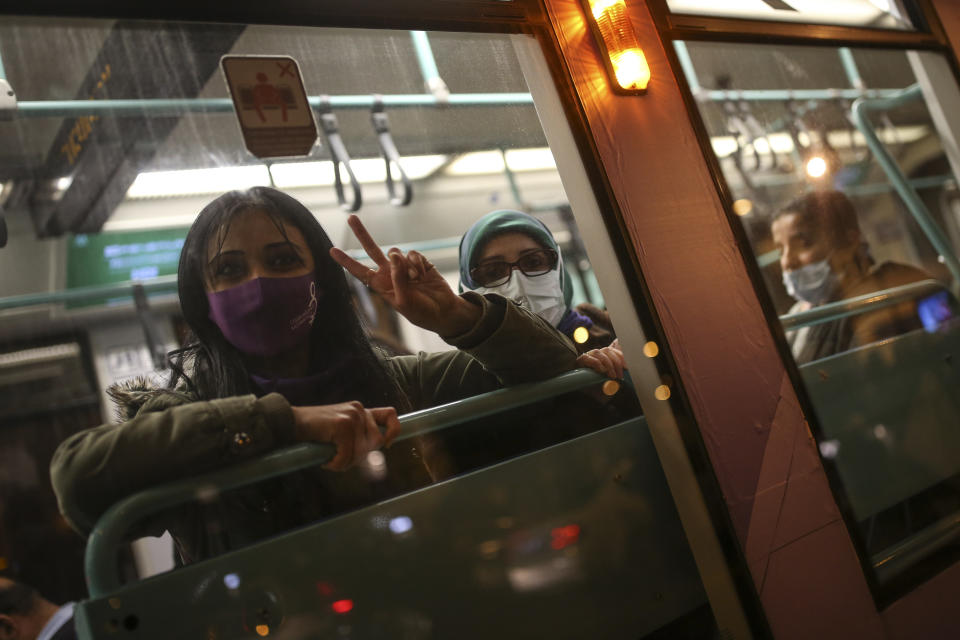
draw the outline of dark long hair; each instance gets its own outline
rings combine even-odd
[[[205,286],[208,244],[215,233],[222,241],[226,236],[230,225],[239,215],[252,211],[266,213],[286,238],[285,224],[293,224],[303,235],[314,260],[318,290],[322,291],[321,310],[310,334],[311,373],[319,373],[327,365],[347,363],[344,368],[345,385],[355,397],[333,398],[331,402],[359,400],[366,406],[395,406],[400,412],[409,409],[409,402],[372,347],[355,312],[344,271],[330,256],[331,241],[312,213],[293,197],[269,187],[255,187],[245,191],[231,191],[220,196],[203,208],[187,234],[178,266],[178,290],[182,312],[193,333],[186,346],[171,353],[169,360],[174,373],[169,384],[173,388],[183,381],[197,397],[204,400],[254,393],[249,372],[239,351],[226,340],[217,326],[209,317],[209,306]]]

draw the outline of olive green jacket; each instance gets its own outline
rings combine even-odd
[[[277,393],[200,401],[181,391],[144,389],[130,391],[125,399],[133,418],[123,423],[103,425],[74,435],[60,444],[51,461],[51,479],[63,514],[75,529],[86,535],[109,506],[125,497],[149,487],[200,474],[295,443],[292,411],[286,399]],[[502,386],[545,379],[574,368],[577,353],[571,342],[542,319],[499,296],[468,293],[463,296],[482,307],[481,319],[468,333],[446,340],[459,350],[390,358],[385,361],[416,410],[493,390]],[[364,496],[371,501],[384,498],[383,491],[396,493],[430,481],[425,474],[415,480],[406,479],[380,492],[359,474],[317,471],[327,489],[325,496],[304,497],[317,482],[316,477],[291,491],[292,476],[240,491],[211,505],[186,505],[138,527],[136,533],[157,535],[168,528],[177,540],[181,556],[187,561],[207,557],[280,531],[312,518],[355,506],[356,500],[337,502],[338,484],[344,484],[343,492]],[[410,470],[410,444],[401,443],[387,451],[387,462],[396,461],[395,468]],[[297,496],[297,505],[289,504],[292,495]],[[213,511],[217,524],[209,523]]]

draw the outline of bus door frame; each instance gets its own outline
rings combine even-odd
[[[774,414],[755,425],[755,430],[783,431],[790,423],[809,442],[792,447],[790,455],[815,456],[804,478],[790,474],[777,476],[780,481],[808,481],[806,505],[790,504],[777,483],[758,481],[752,494],[744,496],[731,462],[770,466],[774,445],[755,451],[755,438],[745,430],[733,433],[719,403],[698,402],[750,370],[731,360],[726,381],[709,379],[710,349],[693,350],[687,345],[678,363],[699,424],[732,517],[737,522],[741,499],[751,502],[754,517],[763,515],[756,505],[766,499],[778,510],[776,527],[786,516],[818,527],[773,549],[760,543],[765,534],[764,523],[745,518],[751,527],[737,530],[766,614],[776,638],[840,637],[845,633],[871,638],[946,637],[943,632],[960,633],[960,620],[949,596],[960,588],[960,563],[889,589],[878,585],[834,466],[821,461],[812,436],[821,433],[816,415],[787,344],[745,232],[733,208],[733,199],[672,42],[681,41],[782,44],[912,50],[943,55],[960,85],[957,49],[960,45],[960,6],[947,0],[915,0],[910,17],[919,30],[904,31],[672,14],[665,0],[634,0],[627,5],[654,75],[647,100],[657,94],[681,107],[688,117],[673,124],[694,139],[696,150],[671,148],[666,154],[667,136],[659,136],[657,126],[669,122],[649,109],[644,134],[656,142],[628,145],[608,137],[596,142],[609,168],[613,157],[625,158],[641,149],[661,152],[661,162],[684,162],[694,176],[681,186],[651,179],[644,190],[624,188],[617,193],[618,201],[694,202],[705,209],[696,221],[710,227],[720,245],[728,242],[735,253],[737,283],[714,282],[730,296],[742,295],[741,283],[753,289],[740,317],[741,328],[713,317],[710,322],[747,335],[762,318],[767,334],[761,346],[750,350],[754,358],[777,357],[781,366],[765,368],[768,383],[757,386],[750,403],[762,407],[764,394],[780,395]],[[665,329],[674,346],[697,333],[678,311],[687,300],[654,274],[687,267],[690,273],[710,277],[705,258],[698,261],[656,252],[646,235],[657,223],[635,224],[656,213],[632,211],[623,205],[633,224],[633,240],[658,307],[659,315],[675,321]],[[586,91],[582,80],[578,85],[590,121],[616,131],[639,126],[640,118],[629,118]],[[569,64],[586,77],[590,71],[575,39],[570,35],[562,45]],[[566,0],[547,0],[558,32],[562,33]],[[621,172],[650,170],[649,163],[637,162],[617,168]],[[712,193],[702,192],[704,179],[699,170],[705,171]],[[824,504],[837,516],[823,517]],[[717,214],[725,224],[718,225],[711,215]],[[797,415],[787,416],[795,406]]]

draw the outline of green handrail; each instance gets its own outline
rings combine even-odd
[[[945,286],[936,280],[928,279],[875,292],[835,302],[823,304],[806,311],[780,316],[780,320],[784,330],[792,330],[827,322],[887,307],[945,290]]]
[[[103,116],[144,116],[164,117],[192,113],[229,113],[235,111],[231,98],[161,98],[157,99],[62,100],[20,101],[14,114],[18,117],[73,117],[94,115]],[[530,93],[514,92],[497,93],[473,93],[451,94],[447,99],[441,100],[431,94],[399,94],[382,96],[382,103],[387,108],[466,106],[491,106],[534,105]],[[337,95],[328,97],[330,106],[336,109],[372,109],[375,100],[373,95]],[[323,100],[323,96],[310,96],[308,100],[312,107],[319,108]]]
[[[931,554],[956,540],[960,535],[960,514],[954,514],[939,521],[891,547],[873,556],[871,560],[880,582],[886,582]]]
[[[869,111],[888,110],[919,99],[923,96],[920,86],[915,84],[895,94],[877,98],[859,98],[853,103],[852,116],[855,124],[864,136],[867,144],[910,212],[943,260],[954,279],[953,285],[954,293],[960,292],[960,265],[946,236],[934,220],[919,196],[884,145],[879,139],[868,117]]]
[[[133,286],[142,285],[148,294],[177,294],[177,275],[161,276],[141,282],[137,281],[126,281],[114,284],[79,287],[73,289],[0,298],[0,311],[8,309],[47,304],[51,304],[103,298],[133,297]]]
[[[714,101],[740,100],[785,102],[793,100],[797,101],[820,100],[855,99],[865,96],[872,98],[883,99],[898,94],[900,89],[754,89],[743,90],[731,89],[729,90],[707,90],[701,92],[701,97]]]
[[[209,491],[213,495],[220,491],[232,489],[308,467],[327,463],[333,456],[336,448],[330,444],[303,443],[194,478],[182,480],[142,491],[117,502],[99,519],[88,540],[85,555],[85,570],[90,598],[102,597],[121,587],[115,561],[116,551],[124,541],[126,532],[132,524],[150,514],[193,500]],[[401,416],[401,434],[397,441],[409,439],[444,429],[453,425],[601,383],[605,377],[589,369],[577,369],[543,382],[518,385]]]

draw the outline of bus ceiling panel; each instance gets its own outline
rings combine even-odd
[[[688,42],[686,46],[700,83],[704,89],[718,89],[729,88],[735,90],[766,89],[786,89],[791,91],[831,88],[835,89],[852,88],[836,49],[827,47],[795,46],[780,45],[774,48],[767,45],[742,43]],[[915,78],[902,51],[854,51],[853,55],[866,87],[898,89],[913,83]],[[724,78],[728,81],[727,87],[719,84]]]
[[[277,0],[267,3],[256,0],[240,0],[228,3],[210,3],[191,0],[170,0],[161,3],[131,2],[124,0],[75,1],[67,0],[39,0],[4,8],[3,13],[39,16],[114,18],[197,21],[203,22],[314,26],[326,26],[407,29],[428,29],[514,32],[544,21],[542,8],[537,0],[390,0],[350,0],[346,2],[317,2],[305,3],[300,0]]]
[[[373,94],[416,95],[426,93],[410,33],[347,29],[308,29],[254,25],[247,28],[231,50],[231,54],[284,54],[297,58],[308,94],[337,96]],[[454,154],[479,149],[546,146],[534,109],[528,105],[516,106],[439,108],[390,110],[391,132],[402,155]],[[486,35],[430,33],[430,39],[441,75],[453,93],[524,93],[527,89],[520,74],[507,72],[517,68],[514,52],[506,39]],[[249,163],[254,160],[243,147],[232,112],[214,115],[186,114],[158,153],[151,168],[157,170]],[[363,109],[352,111],[336,110],[341,132],[352,158],[377,157],[380,149],[370,131],[370,114]],[[219,74],[214,74],[199,95],[203,98],[227,98],[226,86]],[[315,149],[316,160],[330,158],[326,149]],[[478,59],[504,61],[495,65],[477,64]],[[510,139],[504,139],[503,131],[510,131]]]
[[[666,0],[650,0],[656,7],[656,21],[662,33],[672,39],[748,42],[792,43],[845,44],[868,47],[896,47],[933,48],[942,46],[945,42],[943,34],[933,24],[930,32],[821,24],[733,18],[670,13],[666,7]]]
[[[17,93],[19,100],[57,100],[72,99],[77,96],[83,82],[112,28],[113,21],[72,19],[55,21],[19,18],[0,21],[0,51],[7,80]],[[39,173],[63,123],[60,118],[36,118],[26,127],[15,121],[0,121],[0,180],[25,180],[34,178]]]
[[[97,231],[116,208],[140,172],[260,164],[244,147],[224,82],[215,65],[221,54],[286,54],[298,59],[311,100],[330,94],[350,155],[356,158],[378,158],[380,150],[370,127],[369,107],[373,94],[384,94],[392,135],[402,156],[435,155],[455,156],[469,151],[543,147],[547,146],[527,89],[506,36],[444,33],[429,34],[442,78],[451,86],[450,105],[438,104],[425,87],[410,32],[291,27],[210,25],[20,18],[5,22],[0,35],[0,53],[11,69],[10,78],[19,93],[20,111],[12,121],[0,123],[0,181],[14,181],[7,203],[11,209],[31,209],[38,237]],[[309,160],[328,160],[329,151],[318,144]],[[70,57],[67,74],[58,63],[60,56]],[[170,106],[158,111],[153,100]],[[114,112],[112,105],[130,105]]]
[[[50,197],[49,183],[41,179],[27,200],[38,236],[58,235],[67,231],[83,232],[96,231],[122,199],[140,169],[154,155],[156,142],[164,139],[178,122],[175,118],[152,119],[147,117],[103,118],[95,116],[81,116],[63,121],[48,151],[39,177],[49,180],[69,176],[69,185],[56,200]],[[214,33],[198,25],[154,25],[148,30],[132,24],[117,22],[104,40],[76,93],[74,99],[147,98],[170,97],[191,98],[196,96],[217,67],[220,56],[229,51],[243,27],[218,28]]]

